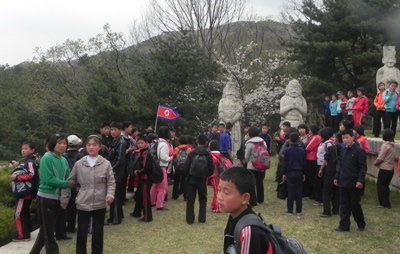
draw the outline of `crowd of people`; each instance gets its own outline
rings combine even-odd
[[[370,150],[360,120],[367,109],[355,107],[361,102],[353,99],[350,92],[348,101],[339,91],[339,103],[334,95],[329,103],[330,116],[326,115],[327,127],[321,129],[317,126],[301,124],[296,128],[291,128],[289,121],[281,124],[281,134],[269,135],[269,127],[266,123],[260,129],[246,124],[240,148],[235,155],[242,171],[251,172],[251,182],[240,183],[239,176],[244,179],[249,178],[233,166],[234,158],[232,140],[230,135],[233,125],[229,123],[212,124],[209,133],[197,137],[194,148],[193,136],[182,134],[178,139],[175,130],[162,125],[155,134],[150,125],[142,134],[128,121],[121,123],[103,123],[98,134],[88,136],[83,147],[82,138],[75,135],[64,136],[56,133],[46,141],[46,152],[39,162],[35,156],[35,145],[31,142],[23,142],[21,150],[23,167],[29,171],[26,175],[11,175],[11,181],[32,181],[36,187],[34,192],[18,199],[15,212],[17,235],[14,241],[30,241],[30,216],[29,207],[32,199],[36,198],[40,229],[35,243],[30,253],[39,253],[44,246],[47,253],[59,253],[57,240],[71,240],[67,233],[77,233],[76,253],[86,253],[87,234],[92,233],[92,253],[103,253],[103,225],[120,225],[124,219],[123,206],[127,200],[127,192],[134,192],[135,206],[130,215],[142,222],[151,222],[153,218],[152,207],[159,211],[167,211],[168,189],[172,184],[172,199],[177,200],[181,195],[186,202],[186,223],[193,224],[195,220],[194,204],[198,193],[199,209],[197,219],[199,223],[206,223],[207,197],[207,184],[211,185],[214,193],[210,208],[215,213],[225,212],[231,215],[225,232],[232,230],[240,217],[253,212],[251,207],[264,203],[264,179],[267,166],[261,169],[255,165],[259,163],[261,151],[265,151],[268,158],[272,151],[272,141],[276,141],[279,160],[276,175],[278,197],[287,199],[286,215],[295,215],[301,220],[303,199],[313,200],[313,206],[323,206],[320,217],[329,217],[340,212],[340,222],[337,231],[350,231],[350,214],[354,217],[359,231],[364,231],[366,225],[360,203],[365,185],[365,175],[367,170],[366,155]],[[394,170],[394,131],[386,127],[383,132],[383,145],[375,164],[379,169],[377,192],[380,207],[390,208],[389,186]],[[253,248],[269,249],[271,245],[256,246],[250,234],[243,234],[241,241],[252,242],[253,247],[247,246],[247,254]],[[153,174],[156,169],[162,170],[162,181],[155,181]],[[237,196],[236,202],[229,199],[232,192],[224,190],[233,188]],[[392,97],[396,84],[392,83],[391,87],[382,93],[384,98],[387,90]],[[364,101],[363,89],[357,89],[358,98]],[[110,206],[109,219],[105,219],[107,206]],[[225,237],[225,248],[232,239]],[[253,226],[250,232],[257,231]]]

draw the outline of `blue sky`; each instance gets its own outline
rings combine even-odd
[[[140,19],[140,16],[149,0],[99,0],[95,1],[91,0],[87,0],[83,1],[79,0],[60,1],[48,0],[21,0],[19,1],[4,1],[1,6],[0,11],[0,29],[2,37],[0,41],[0,65],[8,63],[14,65],[27,60],[31,60],[34,56],[33,52],[35,47],[39,47],[45,49],[69,39],[75,40],[79,38],[85,40],[102,32],[102,28],[104,24],[109,23],[113,31],[117,32],[121,32],[127,36],[129,35],[129,29],[134,19]],[[286,0],[248,0],[247,8],[260,16],[273,16],[278,19],[279,9]]]

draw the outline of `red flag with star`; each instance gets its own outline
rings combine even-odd
[[[174,121],[180,119],[180,116],[178,112],[173,108],[169,106],[163,105],[159,105],[158,109],[157,118],[161,120],[168,121]]]

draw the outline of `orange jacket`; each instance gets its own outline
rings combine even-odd
[[[378,92],[374,100],[374,105],[377,111],[385,111],[383,96],[383,92]]]
[[[187,148],[188,155],[192,150],[194,149],[190,146],[186,144],[181,144],[183,145],[180,145],[174,149],[173,158],[173,163],[174,163],[176,158],[178,154],[180,149]]]

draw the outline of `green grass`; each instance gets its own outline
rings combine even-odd
[[[362,205],[367,225],[364,233],[357,232],[357,226],[351,217],[351,233],[338,233],[332,230],[339,224],[339,217],[322,218],[318,217],[318,213],[322,212],[322,207],[312,206],[310,199],[303,202],[303,220],[297,220],[295,216],[285,216],[286,201],[276,199],[276,183],[272,181],[275,173],[274,166],[268,171],[265,186],[266,202],[253,210],[261,212],[268,223],[279,224],[286,236],[293,237],[302,242],[311,253],[400,253],[400,237],[399,233],[400,227],[400,192],[391,192],[392,209],[382,209],[377,207],[376,185],[371,182],[367,182],[366,193],[362,200]],[[188,225],[185,221],[185,203],[181,198],[175,201],[171,199],[166,204],[170,211],[159,211],[153,210],[153,222],[149,223],[140,222],[128,215],[133,209],[134,204],[131,199],[124,207],[125,217],[122,224],[117,226],[105,226],[104,253],[222,253],[223,239],[223,232],[228,216],[227,214],[212,214],[211,209],[207,209],[207,224],[198,224]],[[75,233],[70,235],[74,237],[72,241],[59,241],[60,253],[75,253]],[[208,207],[212,196],[212,189],[208,188]],[[88,251],[90,251],[90,236],[88,242]],[[275,159],[272,165],[276,165]],[[196,213],[198,208],[196,203]]]
[[[372,130],[365,130],[365,136],[373,138],[374,136],[372,132]],[[400,133],[397,133],[396,131],[395,140],[400,140]],[[382,135],[380,135],[380,138],[382,138]]]

